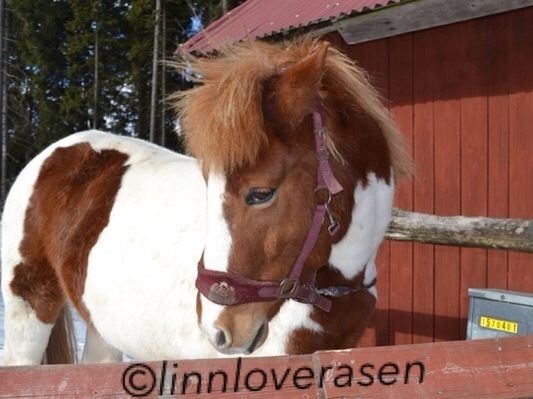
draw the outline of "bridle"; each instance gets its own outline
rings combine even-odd
[[[229,272],[223,272],[205,269],[202,258],[198,264],[198,273],[195,285],[201,294],[213,302],[222,305],[234,305],[253,302],[261,302],[282,299],[291,299],[301,302],[311,304],[327,312],[331,309],[332,301],[327,297],[339,297],[370,288],[376,284],[376,278],[368,284],[361,283],[360,287],[342,286],[336,286],[319,289],[315,286],[316,282],[316,271],[309,282],[302,282],[301,275],[304,265],[316,243],[326,216],[328,220],[328,232],[332,237],[336,234],[340,226],[333,216],[329,206],[333,195],[340,193],[344,189],[334,176],[329,163],[329,154],[323,122],[324,110],[319,104],[313,113],[314,133],[318,163],[315,196],[323,199],[318,199],[315,208],[314,215],[302,247],[286,278],[281,281],[262,281],[254,280]]]

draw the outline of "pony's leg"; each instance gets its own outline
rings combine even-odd
[[[45,258],[34,257],[30,263],[22,261],[10,262],[11,259],[3,254],[2,285],[2,291],[5,307],[5,328],[4,361],[5,365],[33,365],[41,363],[48,343],[52,329],[65,302],[65,298],[54,270]]]
[[[120,362],[122,359],[122,352],[118,350],[106,342],[92,327],[88,326],[87,329],[85,344],[82,357],[82,363],[95,363],[116,362]]]
[[[36,312],[28,302],[19,296],[12,293],[10,289],[3,290],[5,309],[5,336],[3,358],[5,365],[36,365],[41,364],[54,323],[45,323],[38,318]]]

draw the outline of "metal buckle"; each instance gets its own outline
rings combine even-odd
[[[298,286],[299,280],[295,278],[290,278],[288,277],[283,280],[280,284],[280,291],[279,298],[285,299],[292,298],[292,296],[296,290]]]
[[[326,214],[328,218],[329,226],[328,224],[328,229],[330,236],[332,236],[338,231],[339,225],[338,221],[334,218],[329,208],[329,204],[328,202],[325,206],[326,210]]]

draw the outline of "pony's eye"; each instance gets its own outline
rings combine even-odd
[[[273,188],[252,188],[246,196],[245,201],[247,205],[256,205],[263,204],[271,200],[274,195],[276,190]]]

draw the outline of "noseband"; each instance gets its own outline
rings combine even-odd
[[[326,142],[325,129],[323,122],[323,108],[319,105],[313,113],[314,132],[318,163],[315,196],[323,198],[315,207],[314,215],[301,250],[286,278],[281,281],[257,281],[229,272],[222,272],[204,269],[203,258],[198,265],[198,273],[196,281],[196,287],[208,300],[221,305],[234,305],[253,302],[261,302],[282,299],[291,299],[316,306],[329,313],[332,300],[326,297],[340,297],[355,292],[370,288],[376,284],[375,278],[368,286],[361,282],[361,287],[337,286],[319,289],[315,286],[316,272],[310,282],[302,282],[301,275],[304,265],[316,243],[324,220],[328,217],[328,231],[331,236],[335,235],[339,229],[339,224],[332,215],[329,207],[332,196],[341,192],[343,188],[334,176],[329,163],[329,153]]]

